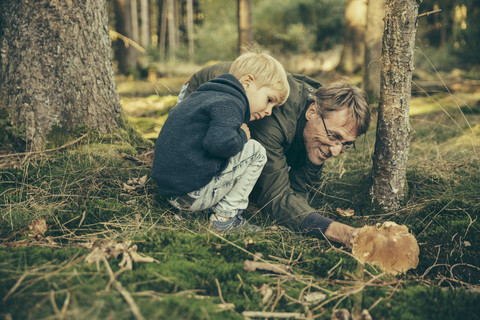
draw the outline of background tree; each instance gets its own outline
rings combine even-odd
[[[386,0],[385,27],[383,38],[383,47],[381,81],[381,88],[372,175],[373,183],[370,191],[372,197],[383,209],[390,210],[396,209],[404,199],[405,195],[406,173],[406,168],[410,143],[409,108],[410,104],[412,75],[414,68],[414,53],[418,11],[418,3],[414,0]]]
[[[193,61],[194,57],[195,50],[194,37],[194,7],[193,0],[187,0],[186,11],[187,11],[186,20],[187,30],[188,52],[189,61]]]
[[[251,7],[250,0],[238,0],[238,26],[239,54],[243,53],[244,48],[249,47],[247,46],[253,42],[252,20]]]
[[[137,2],[136,0],[115,0],[114,2],[116,27],[116,31],[128,39],[121,41],[117,41],[117,51],[118,69],[121,74],[128,74],[134,72],[137,68],[137,61],[139,53],[137,49],[129,43],[129,39],[138,43],[138,27]]]
[[[352,73],[361,69],[364,63],[365,43],[364,44],[367,13],[367,0],[349,0],[345,12],[345,22],[344,45],[342,55],[340,60],[339,69],[348,73]]]
[[[149,47],[151,40],[150,29],[151,31],[150,23],[150,19],[149,0],[140,0],[140,23],[141,21],[140,28],[140,44],[145,47]]]
[[[63,1],[41,0],[36,1],[20,0],[3,0],[0,5],[0,108],[7,111],[14,126],[26,128],[26,148],[31,151],[41,150],[47,141],[47,136],[54,126],[62,127],[67,130],[80,125],[86,125],[100,131],[113,131],[121,126],[122,109],[114,80],[111,58],[111,42],[108,31],[106,2],[95,0],[79,0]]]
[[[382,38],[384,27],[383,21],[385,8],[385,0],[368,0],[367,15],[367,20],[365,38],[365,49],[363,85],[371,101],[376,101],[380,94],[380,78],[381,62]]]

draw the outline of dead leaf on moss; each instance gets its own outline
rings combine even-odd
[[[385,222],[381,227],[368,226],[362,227],[354,240],[352,252],[355,257],[362,263],[370,263],[378,266],[385,272],[394,275],[405,272],[410,269],[417,267],[419,260],[419,248],[415,237],[409,232],[407,227],[403,225],[398,225],[393,222]]]
[[[17,231],[8,237],[7,240],[19,234],[28,235],[28,238],[16,241],[9,242],[5,242],[4,245],[10,247],[22,247],[32,245],[36,245],[52,247],[59,247],[59,245],[55,242],[51,236],[44,237],[44,233],[48,230],[48,227],[45,219],[43,218],[33,222],[29,225],[21,230]]]
[[[303,296],[303,300],[307,303],[311,304],[318,303],[325,300],[327,296],[326,295],[326,294],[319,292],[313,292],[306,294]]]
[[[33,233],[31,237],[35,237],[38,235],[42,235],[46,232],[48,228],[47,225],[46,220],[42,218],[33,222],[33,223],[28,226],[28,229],[32,231]]]
[[[139,178],[133,178],[128,180],[127,183],[123,183],[123,190],[129,193],[131,193],[145,186],[147,179],[147,175],[145,175]]]
[[[337,208],[336,211],[340,216],[345,217],[349,217],[354,215],[354,210],[349,208],[350,209],[345,209]]]
[[[126,241],[116,242],[110,239],[106,239],[98,243],[95,243],[91,245],[85,245],[86,247],[90,247],[94,250],[84,258],[87,263],[97,262],[97,263],[103,259],[101,258],[117,258],[121,253],[122,259],[118,266],[124,267],[130,270],[132,269],[133,262],[145,262],[149,263],[158,261],[153,258],[139,254],[136,249],[138,249],[136,245],[130,246],[132,241]]]

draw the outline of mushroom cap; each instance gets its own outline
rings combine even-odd
[[[354,239],[352,253],[361,263],[368,263],[379,266],[382,271],[394,275],[404,273],[408,270],[417,267],[419,260],[419,248],[415,237],[409,232],[407,227],[403,225],[399,225],[393,222],[388,221],[383,223],[381,227],[367,226],[362,227]]]

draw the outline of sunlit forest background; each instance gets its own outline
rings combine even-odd
[[[234,59],[239,53],[237,5],[238,0],[191,0],[185,1],[163,0],[138,0],[130,2],[137,5],[136,12],[126,12],[134,17],[133,24],[125,22],[119,12],[119,3],[126,2],[121,0],[110,0],[110,28],[141,45],[136,51],[135,62],[130,69],[119,68],[121,73],[132,74],[137,77],[145,77],[150,73],[155,73],[160,76],[169,70],[167,66],[177,66],[186,62],[197,64]],[[287,0],[283,1],[269,0],[250,0],[252,40],[283,60],[291,71],[300,71],[313,72],[303,64],[288,63],[288,59],[300,55],[307,59],[314,60],[320,53],[334,50],[341,51],[345,36],[345,11],[348,0]],[[473,65],[478,65],[480,29],[480,9],[476,0],[467,1],[427,0],[421,2],[419,10],[420,15],[417,34],[418,55],[416,61],[417,68],[424,66],[428,58],[438,71],[448,71],[457,68],[469,69]],[[114,34],[115,59],[117,63],[125,42]],[[337,65],[329,64],[326,69],[334,69]],[[189,16],[188,6],[190,2],[192,11]],[[360,1],[365,7],[367,1]]]
[[[288,72],[309,75],[323,83],[341,79],[364,88],[365,65],[380,64],[381,46],[373,50],[379,51],[376,60],[368,61],[364,58],[367,15],[367,0],[287,0],[283,1],[267,0],[183,0],[109,0],[109,23],[114,52],[114,64],[117,76],[117,84],[124,108],[131,120],[147,138],[155,139],[166,117],[166,111],[174,105],[181,86],[195,72],[206,65],[222,61],[233,61],[242,50],[242,44],[257,43],[282,62]],[[478,55],[480,32],[480,9],[476,1],[447,1],[428,0],[420,2],[416,42],[413,94],[422,94],[477,88],[480,71]],[[240,3],[248,5],[247,42],[239,39]],[[367,90],[373,103],[379,100]],[[384,29],[376,30],[381,39]],[[346,48],[350,48],[350,55],[345,54]]]

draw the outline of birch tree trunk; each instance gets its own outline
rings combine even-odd
[[[122,110],[119,97],[114,80],[112,61],[111,42],[109,35],[106,0],[35,0],[1,0],[0,5],[0,108],[7,111],[14,126],[24,126],[26,130],[26,147],[28,151],[42,150],[47,140],[47,135],[55,125],[71,130],[79,125],[86,125],[97,130],[111,132],[120,127]]]
[[[418,11],[418,3],[414,0],[386,0],[385,27],[383,38],[383,47],[381,81],[381,89],[372,176],[373,182],[370,192],[373,200],[377,202],[384,210],[394,210],[399,207],[405,196],[406,170],[410,141],[409,110],[411,91],[411,83],[414,66],[414,53]]]
[[[365,37],[365,49],[364,72],[364,88],[369,97],[370,101],[377,101],[380,94],[380,78],[381,66],[382,44],[382,36],[384,28],[383,17],[384,19],[385,5],[385,0],[368,0],[367,15],[367,21]]]
[[[250,0],[238,0],[238,24],[239,54],[243,53],[244,49],[252,43],[253,39],[251,11],[251,7]]]

